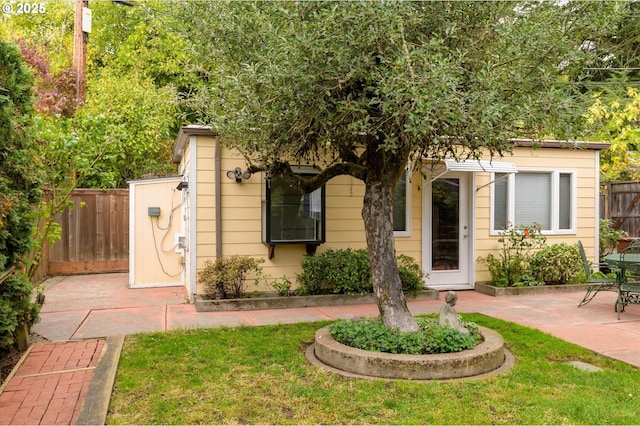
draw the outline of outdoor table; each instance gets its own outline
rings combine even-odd
[[[616,274],[619,286],[618,297],[616,301],[616,310],[618,313],[618,319],[620,319],[620,312],[624,311],[624,307],[629,304],[640,304],[640,253],[636,252],[624,253],[609,254],[605,258],[606,263],[616,267]]]

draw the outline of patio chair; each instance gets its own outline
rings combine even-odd
[[[640,240],[636,240],[620,254],[624,264],[626,263],[624,275],[622,278],[615,307],[618,314],[618,321],[620,318],[620,313],[625,311],[625,306],[632,304],[640,304],[640,263],[637,263],[637,259],[632,259],[627,262],[625,262],[626,255],[633,255],[637,256],[640,252]]]
[[[586,282],[588,285],[586,293],[582,300],[579,304],[578,307],[585,305],[591,301],[600,291],[611,291],[618,292],[618,283],[617,278],[612,278],[603,276],[601,277],[594,277],[589,263],[587,260],[584,248],[582,243],[579,241],[577,243],[581,258],[586,278]]]

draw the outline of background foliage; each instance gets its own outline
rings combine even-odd
[[[0,38],[0,279],[0,340],[0,350],[12,344],[15,330],[20,323],[31,324],[37,320],[38,306],[31,302],[31,285],[22,270],[24,257],[31,247],[30,240],[38,216],[33,212],[41,199],[41,168],[33,138],[32,127],[33,118],[32,77],[25,65],[17,46]]]

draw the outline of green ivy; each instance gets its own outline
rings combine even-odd
[[[434,318],[422,318],[417,321],[422,331],[414,333],[406,333],[386,326],[379,319],[365,318],[355,318],[348,320],[339,320],[330,325],[329,329],[332,336],[335,340],[345,345],[368,351],[413,355],[443,353],[457,352],[475,347],[482,339],[476,324],[470,323],[462,323],[471,333],[465,334],[449,327],[440,327]]]

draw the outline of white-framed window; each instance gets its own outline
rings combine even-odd
[[[517,173],[511,174],[495,173],[492,178],[494,182],[492,186],[492,212],[491,217],[493,235],[512,226],[539,224],[543,233],[550,234],[571,234],[576,232],[576,207],[577,199],[576,172],[572,170],[521,170]]]
[[[394,197],[393,215],[394,227],[394,237],[404,237],[411,236],[411,184],[410,175],[411,171],[407,169],[407,172],[401,176],[395,188]]]

